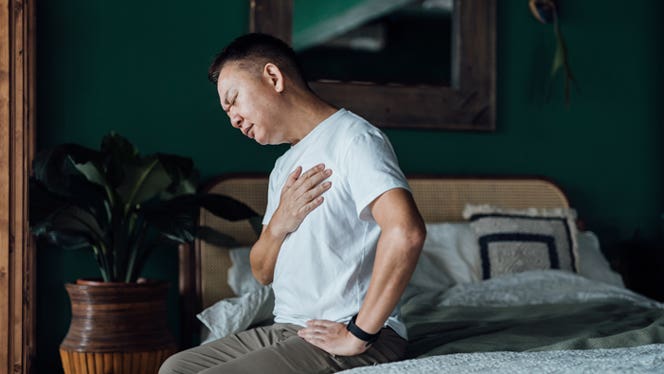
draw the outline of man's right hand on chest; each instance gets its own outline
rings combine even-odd
[[[331,182],[325,180],[332,175],[332,169],[325,169],[325,164],[318,164],[302,174],[302,167],[299,166],[289,175],[281,193],[279,205],[271,219],[270,224],[270,229],[278,236],[282,235],[284,236],[296,230],[307,215],[316,208],[321,205],[324,199],[322,194],[331,187]]]
[[[323,203],[322,194],[331,187],[331,182],[326,180],[332,173],[331,169],[326,169],[322,163],[303,173],[301,166],[289,175],[281,193],[279,205],[261,234],[258,240],[254,245],[250,253],[250,260],[253,274],[258,281],[263,284],[268,284],[272,282],[277,258],[282,244],[288,234],[296,230],[308,214]]]

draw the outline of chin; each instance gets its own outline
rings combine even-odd
[[[262,137],[260,136],[254,136],[254,141],[261,145],[267,145],[268,143],[268,141]]]

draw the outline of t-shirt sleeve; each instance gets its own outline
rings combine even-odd
[[[356,207],[356,212],[361,220],[373,220],[369,206],[374,200],[386,191],[396,188],[402,188],[410,191],[406,178],[400,168],[394,151],[387,137],[381,133],[371,133],[360,135],[352,139],[349,145],[344,164],[348,166],[347,182]]]
[[[280,191],[277,185],[278,173],[275,167],[270,174],[268,184],[268,192],[266,210],[263,217],[262,224],[267,225],[270,221],[275,211],[278,206],[280,197]]]

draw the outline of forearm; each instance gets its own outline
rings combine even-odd
[[[277,258],[282,244],[287,234],[274,229],[273,225],[267,224],[262,232],[259,238],[253,246],[250,252],[250,262],[253,275],[260,283],[266,285],[271,283],[273,279],[274,271]]]
[[[416,266],[423,243],[425,234],[420,226],[408,229],[398,228],[383,231],[378,241],[372,276],[368,290],[356,321],[357,326],[370,333],[378,332],[396,306],[408,283]]]

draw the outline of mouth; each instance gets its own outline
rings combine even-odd
[[[253,127],[255,125],[251,124],[247,127],[242,129],[242,134],[246,136],[253,139],[253,134],[250,134],[249,132]]]

